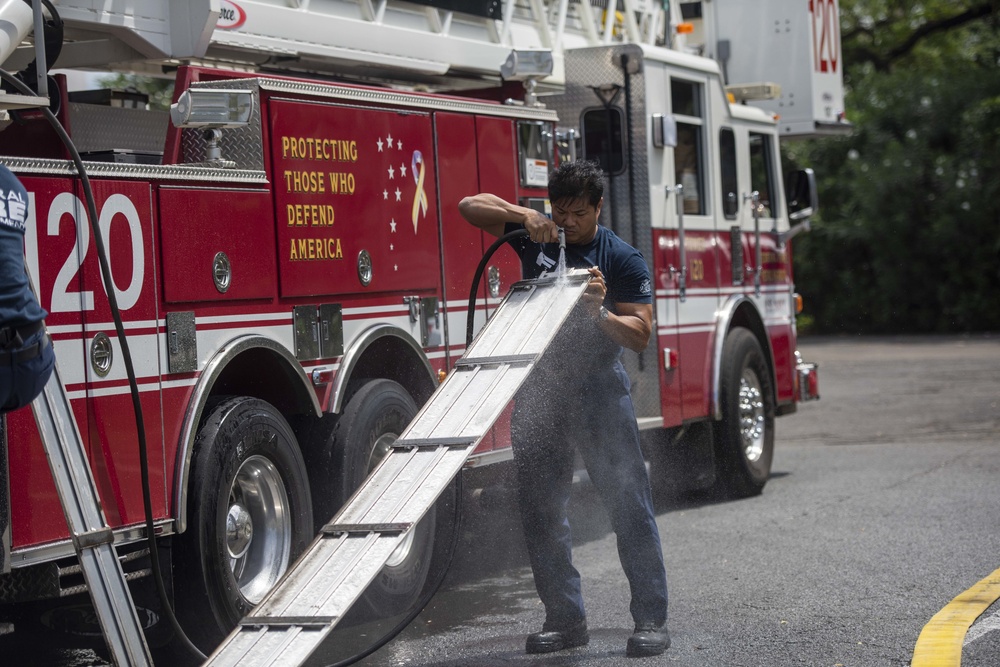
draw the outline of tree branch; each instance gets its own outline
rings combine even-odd
[[[887,65],[904,56],[914,49],[919,42],[931,35],[961,26],[992,14],[994,10],[994,2],[987,1],[960,14],[938,20],[925,23],[915,29],[903,43],[890,50],[883,59],[883,63]]]

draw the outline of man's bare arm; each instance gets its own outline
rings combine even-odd
[[[637,352],[645,351],[650,338],[652,327],[652,304],[619,303],[615,305],[618,313],[611,313],[600,325],[606,335],[620,345]]]
[[[606,320],[600,320],[600,310],[607,292],[607,288],[603,274],[598,267],[589,268],[592,277],[586,291],[581,299],[583,305],[597,321],[602,331],[617,344],[640,353],[647,347],[652,329],[652,304],[621,302],[615,304],[617,313],[609,313]]]
[[[504,226],[507,222],[523,225],[532,240],[539,242],[558,242],[558,229],[552,220],[535,210],[510,203],[495,195],[482,193],[461,199],[458,207],[461,215],[471,224],[496,237],[503,236]]]

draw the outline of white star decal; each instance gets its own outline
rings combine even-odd
[[[390,165],[388,169],[388,173],[389,177],[390,180],[394,179],[394,176],[395,172],[394,168]]]
[[[377,142],[378,150],[378,152],[383,152],[383,142],[381,138],[379,138]]]
[[[394,271],[398,271],[398,265],[394,265]]]
[[[392,138],[391,133],[387,136],[386,140],[389,148],[391,148],[393,143],[393,139]]]
[[[396,234],[396,228],[397,224],[395,220],[393,218],[390,223],[391,232]]]
[[[396,200],[397,201],[401,201],[401,192],[398,187],[394,192]]]
[[[390,251],[394,251],[394,244],[390,244]]]
[[[384,190],[383,192],[383,196],[384,200],[388,200],[388,194],[389,194],[387,190]]]
[[[401,176],[405,178],[406,174],[406,168],[405,164],[401,164],[400,167]]]
[[[400,139],[397,144],[397,146],[398,150],[402,150],[402,142]]]

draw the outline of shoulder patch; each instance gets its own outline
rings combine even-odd
[[[651,295],[651,284],[650,279],[646,278],[641,284],[639,290],[642,295]]]

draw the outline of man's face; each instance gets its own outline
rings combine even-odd
[[[574,199],[565,199],[552,203],[552,217],[555,224],[565,230],[567,244],[584,244],[590,242],[596,236],[599,217],[603,200],[602,198],[595,207],[583,197]]]

